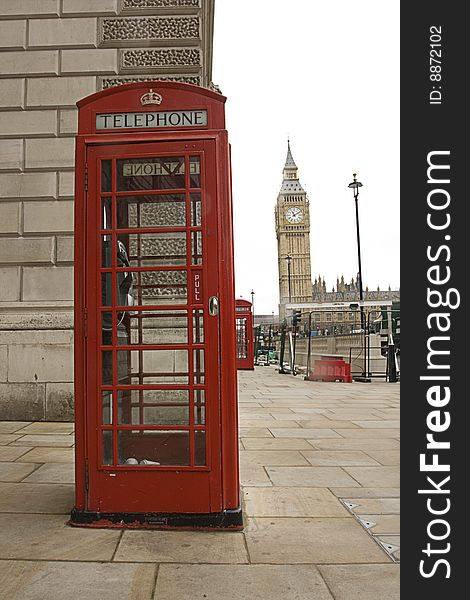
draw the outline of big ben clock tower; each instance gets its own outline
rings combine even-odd
[[[290,297],[292,303],[312,302],[312,288],[309,235],[310,231],[309,204],[307,196],[298,179],[298,170],[291,153],[289,140],[287,156],[283,172],[283,182],[277,200],[275,211],[276,232],[278,249],[279,291],[280,300],[279,313],[281,321],[286,315],[285,306],[289,301],[289,269],[290,271]]]

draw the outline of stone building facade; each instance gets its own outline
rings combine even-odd
[[[31,420],[73,420],[73,267],[74,139],[77,129],[77,100],[100,90],[124,83],[147,80],[171,80],[211,87],[214,0],[0,0],[0,419]]]
[[[360,325],[360,315],[358,311],[350,308],[349,304],[358,304],[360,299],[359,284],[359,278],[353,279],[347,284],[343,276],[337,278],[336,285],[328,292],[324,279],[321,275],[313,281],[313,302],[308,310],[312,312],[312,321],[315,327],[321,331],[327,330],[331,333],[344,333],[358,329]],[[390,286],[385,290],[381,290],[379,286],[373,291],[367,285],[363,292],[363,298],[365,305],[365,311],[369,324],[380,316],[383,306],[392,303],[393,316],[398,315],[400,298],[400,290],[392,290]]]
[[[312,288],[313,294],[313,302],[318,303],[351,302],[359,301],[360,296],[359,287],[359,278],[353,279],[348,283],[346,283],[343,276],[337,278],[336,285],[331,291],[327,291],[324,278],[321,275],[314,280]],[[401,299],[399,290],[392,290],[390,286],[385,290],[380,290],[379,285],[376,290],[370,290],[367,285],[363,292],[363,297],[364,301],[382,301],[389,300],[397,302]]]

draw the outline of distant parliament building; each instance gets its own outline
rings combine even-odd
[[[312,312],[313,321],[318,328],[325,329],[333,325],[340,328],[342,323],[350,325],[358,320],[357,307],[350,309],[350,304],[357,304],[360,296],[358,278],[346,283],[343,276],[337,278],[336,285],[331,291],[327,291],[325,281],[321,275],[312,282],[310,250],[310,226],[309,199],[299,180],[297,166],[293,158],[289,141],[287,155],[283,171],[283,179],[275,207],[275,221],[278,255],[279,287],[279,312],[280,322],[290,314],[292,308],[298,308],[304,313]],[[400,299],[400,290],[380,290],[379,286],[375,291],[365,287],[363,291],[364,304],[371,319],[376,318],[384,304],[398,303]]]

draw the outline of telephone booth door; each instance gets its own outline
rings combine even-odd
[[[237,369],[254,369],[254,353],[253,330],[253,323],[252,306],[250,302],[242,299],[236,299],[235,308],[236,347],[236,353]]]
[[[83,226],[78,245],[84,271],[77,293],[85,314],[85,338],[77,349],[76,363],[84,378],[75,388],[82,397],[77,419],[77,442],[77,503],[72,515],[72,524],[160,527],[182,526],[241,527],[241,512],[238,506],[238,470],[232,447],[238,431],[231,415],[236,404],[232,382],[224,382],[236,362],[220,363],[227,326],[223,305],[224,276],[219,264],[228,252],[220,235],[224,225],[220,218],[220,140],[215,136],[194,136],[162,135],[108,138],[86,143],[78,154],[85,157],[87,182],[86,207],[77,215]]]

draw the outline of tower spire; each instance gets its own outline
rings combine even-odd
[[[293,158],[290,146],[290,140],[288,136],[288,147],[286,160],[285,164],[284,169],[293,169],[297,170],[297,166]]]
[[[298,173],[298,169],[296,164],[293,158],[291,149],[290,144],[290,138],[288,137],[287,141],[288,143],[287,154],[285,163],[283,171],[283,182],[281,190],[281,193],[289,192],[293,193],[298,192],[304,192],[304,191],[299,181]]]

